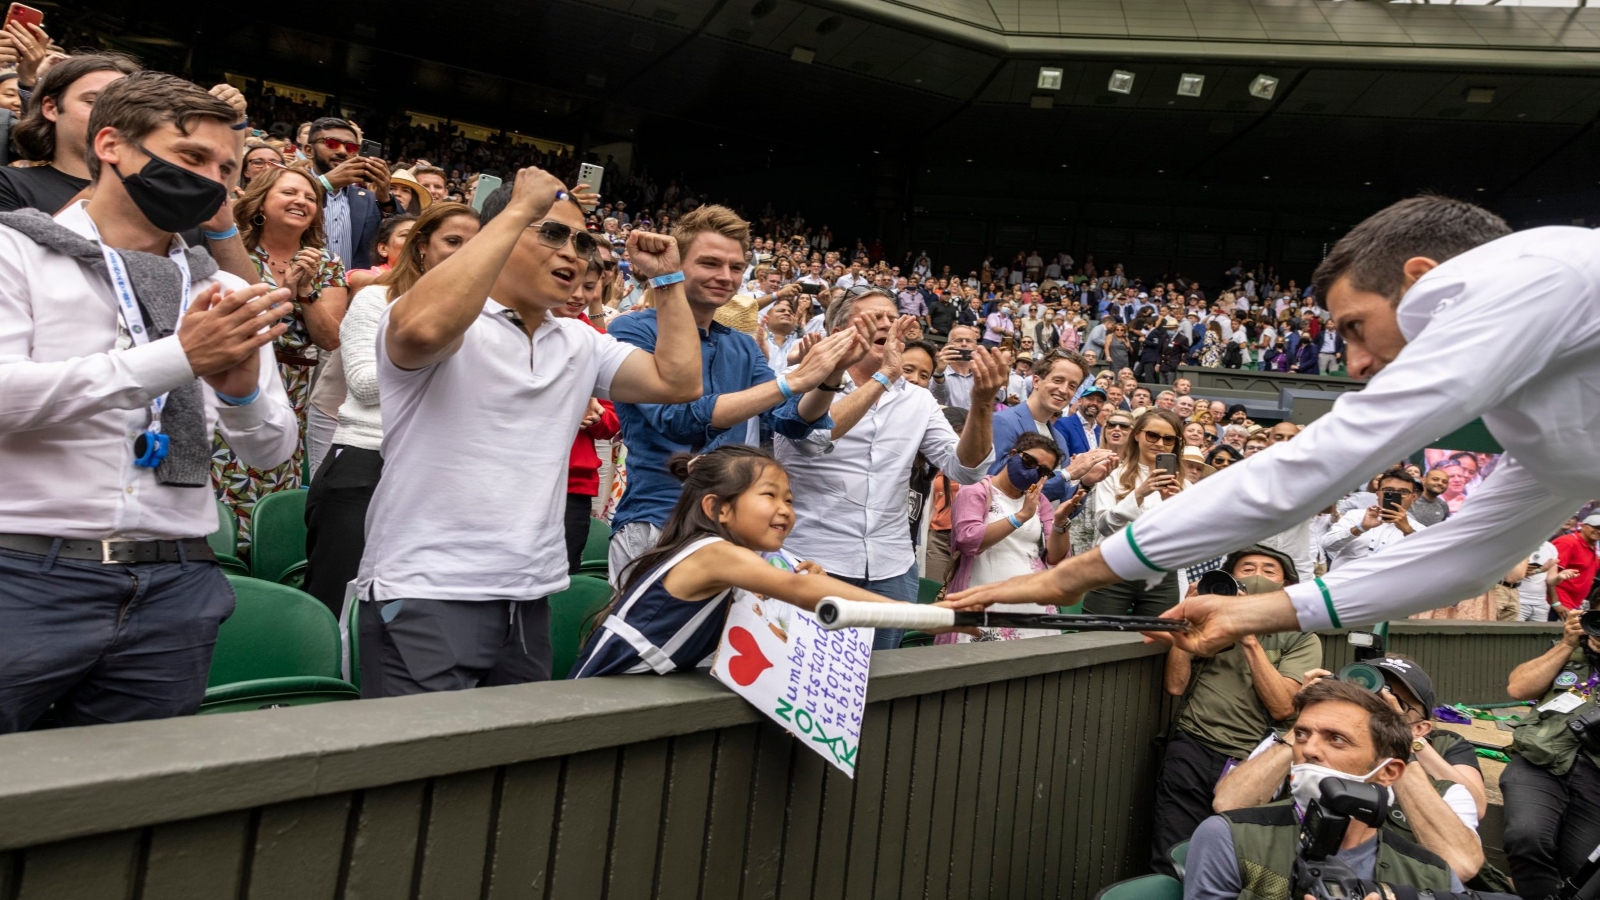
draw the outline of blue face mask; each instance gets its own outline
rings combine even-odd
[[[1008,458],[1006,471],[1009,479],[1014,487],[1026,491],[1048,474],[1048,470],[1041,466],[1029,468],[1020,454],[1014,454]]]

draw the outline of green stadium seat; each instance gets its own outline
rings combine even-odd
[[[943,586],[942,582],[920,577],[918,595],[916,603],[927,604],[935,602]]]
[[[589,533],[580,558],[580,566],[577,574],[597,576],[604,579],[608,572],[608,551],[611,534],[611,526],[606,520],[591,517],[589,521]]]
[[[226,554],[217,553],[217,561],[225,575],[233,575],[247,577],[251,574],[248,565],[234,556]]]
[[[208,545],[219,558],[224,556],[237,561],[238,522],[233,510],[219,500],[216,505],[220,527],[207,537]]]
[[[1187,852],[1190,842],[1186,840],[1172,847],[1169,851],[1169,857],[1173,864],[1179,880],[1183,879],[1185,870]]]
[[[301,488],[270,493],[256,501],[251,518],[251,574],[253,578],[285,584],[285,578],[294,578],[294,570],[306,561],[306,546],[305,505],[307,492]]]
[[[358,689],[340,678],[340,641],[338,624],[322,602],[293,588],[247,577],[228,576],[237,598],[234,614],[220,627],[201,713],[231,712],[275,706],[299,705],[360,698]]]
[[[580,575],[571,576],[569,588],[550,597],[550,626],[552,650],[552,679],[565,679],[575,663],[587,637],[586,630],[598,624],[597,614],[611,601],[613,593],[611,586],[602,578]]]
[[[1103,888],[1095,895],[1094,900],[1182,900],[1183,887],[1181,882],[1169,876],[1158,874],[1151,874],[1117,882]]]

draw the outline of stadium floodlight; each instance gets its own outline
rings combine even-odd
[[[790,55],[791,60],[804,64],[809,64],[813,62],[815,57],[815,50],[797,45],[792,47]]]
[[[1495,87],[1469,87],[1466,93],[1465,102],[1472,104],[1490,104],[1494,102],[1495,94]]]
[[[1278,78],[1263,74],[1255,77],[1248,88],[1251,96],[1265,100],[1271,100],[1280,82]]]
[[[1122,70],[1114,70],[1109,80],[1107,90],[1111,92],[1127,95],[1131,93],[1135,78],[1135,74],[1131,72]]]
[[[1063,76],[1063,69],[1054,67],[1040,67],[1037,82],[1037,88],[1041,90],[1059,90],[1062,84]]]
[[[1205,79],[1204,75],[1189,73],[1182,73],[1177,88],[1177,94],[1181,96],[1196,97],[1201,96]]]

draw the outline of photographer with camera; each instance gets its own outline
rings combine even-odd
[[[1376,553],[1384,547],[1427,527],[1408,513],[1421,491],[1421,484],[1405,469],[1397,466],[1386,471],[1379,477],[1377,485],[1378,505],[1348,511],[1324,536],[1320,544],[1332,570],[1344,563]]]
[[[1507,694],[1515,700],[1539,700],[1533,712],[1513,727],[1513,758],[1500,777],[1506,819],[1504,841],[1513,878],[1524,897],[1544,897],[1554,892],[1560,880],[1574,874],[1600,841],[1600,711],[1593,698],[1595,686],[1600,682],[1600,611],[1566,617],[1561,640],[1543,655],[1517,666],[1508,679]]]
[[[1220,778],[1249,756],[1264,734],[1293,713],[1294,695],[1300,690],[1302,673],[1322,665],[1322,643],[1315,634],[1285,632],[1245,638],[1215,656],[1198,659],[1177,647],[1168,652],[1164,682],[1167,693],[1182,696],[1157,779],[1151,865],[1157,871],[1171,873],[1170,848],[1186,839],[1212,811],[1213,792]],[[1279,590],[1299,580],[1293,563],[1282,552],[1258,545],[1231,553],[1220,571],[1208,573],[1189,592],[1255,594]]]
[[[1323,784],[1331,778],[1397,789],[1403,796],[1407,779],[1432,793],[1421,770],[1404,764],[1411,751],[1411,731],[1404,719],[1374,693],[1349,683],[1323,679],[1305,687],[1295,697],[1296,722],[1290,734],[1292,799],[1223,813],[1205,820],[1192,837],[1187,856],[1184,884],[1184,900],[1231,900],[1244,895],[1252,900],[1289,900],[1300,840],[1300,816],[1323,792]],[[1358,878],[1438,892],[1464,890],[1460,881],[1445,860],[1395,831],[1352,815],[1334,854]]]
[[[1468,881],[1484,872],[1484,857],[1476,829],[1487,808],[1487,797],[1473,746],[1455,733],[1433,729],[1428,713],[1435,701],[1431,680],[1420,666],[1407,657],[1391,655],[1364,661],[1360,666],[1371,667],[1364,682],[1347,667],[1337,678],[1370,691],[1405,720],[1411,731],[1410,751],[1411,763],[1393,791],[1399,806],[1391,810],[1386,825],[1448,860],[1458,877]],[[1293,749],[1273,736],[1256,749],[1247,760],[1217,784],[1214,808],[1219,812],[1261,805],[1280,795],[1292,777]],[[1336,676],[1324,669],[1306,671],[1307,687]],[[1482,886],[1499,886],[1500,872],[1486,873]]]

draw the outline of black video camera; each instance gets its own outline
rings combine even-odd
[[[1380,786],[1334,778],[1322,780],[1320,798],[1312,800],[1303,818],[1298,851],[1293,870],[1294,899],[1310,895],[1316,900],[1362,900],[1371,893],[1387,896],[1376,883],[1360,879],[1345,862],[1335,857],[1352,817],[1376,828],[1382,823],[1386,810],[1386,791]]]
[[[1600,706],[1591,708],[1567,720],[1566,726],[1576,737],[1584,749],[1592,753],[1600,753]]]

